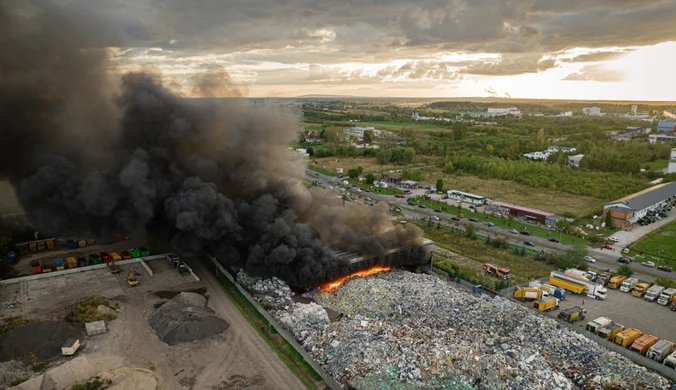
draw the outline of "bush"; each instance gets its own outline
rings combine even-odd
[[[627,276],[625,277],[630,277],[634,274],[634,270],[628,265],[627,266],[626,264],[621,266],[617,269],[617,273],[620,275]]]
[[[662,287],[669,288],[676,288],[676,280],[670,278],[665,276],[661,276],[657,278],[656,277],[655,284],[657,285],[664,286]]]
[[[103,320],[110,321],[116,318],[116,314],[104,314],[97,310],[98,306],[102,305],[114,309],[120,306],[115,305],[110,305],[108,300],[100,296],[96,295],[89,298],[79,301],[67,315],[66,317],[66,321],[73,322],[89,322]]]

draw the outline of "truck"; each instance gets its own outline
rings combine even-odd
[[[662,363],[670,354],[674,352],[675,346],[673,342],[666,340],[660,340],[649,348],[648,352],[646,353],[646,357],[655,361]]]
[[[515,299],[524,300],[529,300],[531,301],[541,299],[543,294],[542,290],[535,288],[525,287],[521,287],[517,286],[517,287],[514,291],[513,296]]]
[[[538,281],[529,281],[529,287],[538,288],[548,293],[549,296],[553,296],[561,300],[565,300],[565,289],[547,284],[544,284]]]
[[[607,285],[609,281],[612,277],[612,274],[607,272],[603,272],[605,273],[600,274],[596,282],[598,285],[607,286]]]
[[[614,343],[623,347],[628,348],[638,338],[642,336],[642,331],[634,328],[629,328],[619,333],[615,336]]]
[[[563,288],[577,294],[585,294],[590,297],[601,300],[606,300],[607,291],[605,287],[594,283],[573,277],[557,271],[553,271],[550,273],[549,284]]]
[[[599,330],[611,324],[612,320],[610,318],[606,317],[600,317],[587,323],[585,329],[586,330],[592,333],[597,334],[598,334]]]
[[[666,306],[673,301],[676,296],[676,289],[672,288],[671,288],[664,290],[660,295],[657,302],[657,303],[661,305]]]
[[[609,280],[607,287],[612,289],[616,289],[620,288],[621,284],[627,279],[627,276],[620,275],[616,275]]]
[[[638,353],[641,355],[645,355],[650,347],[657,343],[659,339],[656,336],[648,334],[644,334],[634,341],[634,343],[630,346],[630,350]]]
[[[473,289],[474,294],[478,295],[483,294],[489,296],[490,298],[494,298],[494,297],[499,295],[499,293],[493,290],[481,285],[475,285]]]
[[[559,306],[559,299],[558,299],[554,297],[548,297],[550,298],[540,299],[533,302],[533,307],[537,309],[542,312],[546,312],[554,310],[558,308]]]
[[[676,298],[673,298],[675,299],[671,302],[670,306],[669,306],[671,311],[676,311]]]
[[[587,281],[588,281],[592,280],[588,277],[588,274],[584,271],[576,269],[569,269],[564,272],[564,274],[580,279]]]
[[[56,269],[56,271],[61,271],[65,269],[65,262],[63,258],[57,258],[55,259],[54,260],[54,265]]]
[[[648,289],[649,289],[651,285],[650,283],[644,283],[646,282],[642,283],[637,283],[632,290],[632,295],[636,297],[643,297]]]
[[[510,270],[506,268],[498,266],[494,264],[489,263],[485,263],[483,267],[485,272],[493,276],[499,277],[503,279],[508,279],[510,276]]]
[[[676,369],[676,352],[674,352],[665,359],[664,360],[663,364],[668,367],[675,369]]]
[[[611,341],[614,339],[616,335],[624,330],[623,326],[614,322],[613,322],[608,325],[600,329],[599,330],[597,335],[602,338]]]
[[[640,281],[636,278],[631,277],[623,281],[620,287],[620,291],[623,292],[628,292],[632,291],[633,287]]]
[[[649,302],[653,302],[659,298],[659,297],[665,289],[664,287],[658,285],[654,285],[648,289],[644,296],[644,300]]]
[[[559,319],[572,323],[585,319],[586,315],[586,310],[585,310],[578,306],[563,310],[559,313],[557,317]]]

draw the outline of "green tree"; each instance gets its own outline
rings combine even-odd
[[[558,256],[557,266],[563,269],[578,268],[582,269],[587,266],[587,264],[584,258],[587,256],[587,250],[584,248],[573,248],[569,250]]]
[[[621,266],[617,269],[617,273],[620,275],[627,276],[625,277],[630,277],[634,274],[634,270],[628,265],[627,266],[626,264]]]
[[[484,238],[484,242],[486,245],[490,245],[491,243],[491,239],[490,235],[486,235],[485,240]]]
[[[347,172],[348,176],[352,179],[356,179],[358,178],[360,174],[360,170],[356,168],[351,168],[350,170],[349,168]]]
[[[372,143],[374,138],[374,134],[372,130],[365,130],[363,134],[363,139],[365,143]]]
[[[328,143],[332,143],[336,145],[342,145],[344,142],[344,136],[343,129],[339,127],[327,127],[324,132],[325,137]]]
[[[494,146],[491,144],[487,144],[486,146],[486,150],[488,154],[492,154],[494,150]]]
[[[310,147],[308,149],[307,147],[307,152],[310,157],[314,156],[314,152],[315,154],[314,148]]]
[[[453,139],[456,141],[462,140],[466,138],[467,136],[468,131],[468,127],[467,123],[463,122],[456,122],[451,126],[453,133]]]
[[[676,288],[676,280],[670,278],[665,276],[661,276],[655,279],[655,284],[667,288]]]
[[[607,210],[605,214],[605,221],[604,221],[607,228],[611,228],[613,226],[612,221],[612,215],[610,210]]]
[[[537,145],[541,146],[544,145],[545,139],[544,132],[544,128],[541,128],[537,131],[536,136],[536,141]]]
[[[444,182],[440,177],[436,182],[436,188],[437,192],[443,192]]]
[[[375,175],[374,175],[371,173],[367,173],[365,176],[365,180],[367,184],[373,184],[376,179]]]
[[[465,237],[469,238],[473,238],[476,232],[476,229],[474,225],[469,223],[465,224],[464,225],[465,231],[464,233]]]

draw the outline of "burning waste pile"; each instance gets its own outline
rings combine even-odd
[[[319,189],[305,188],[305,163],[287,150],[297,139],[299,113],[278,106],[249,104],[232,84],[227,73],[215,70],[197,75],[183,86],[153,71],[125,71],[134,67],[125,61],[125,43],[102,15],[86,15],[78,3],[29,0],[0,3],[0,42],[4,43],[0,56],[0,180],[9,180],[26,215],[41,233],[58,236],[83,235],[110,238],[116,234],[133,235],[148,233],[170,241],[177,252],[207,252],[225,263],[245,269],[247,273],[268,278],[274,276],[297,286],[314,286],[374,265],[420,264],[428,257],[421,245],[420,230],[412,226],[392,226],[384,203],[369,208],[342,206],[339,200]],[[332,249],[369,255],[369,260],[355,265],[343,259]],[[381,255],[404,241],[408,246],[398,257]],[[207,99],[192,99],[182,95],[179,89]]]
[[[475,296],[433,276],[397,270],[366,277],[349,279],[334,291],[317,293],[311,304],[294,303],[292,293],[281,296],[258,295],[259,301],[273,300],[278,303],[270,311],[328,373],[345,386],[358,389],[396,388],[401,389],[439,388],[516,389],[633,388],[668,388],[667,380],[600,346],[589,339],[517,304],[501,298],[491,299],[484,296]],[[331,323],[315,309],[317,304],[344,314],[341,320]],[[270,283],[265,280],[257,280],[253,283],[244,283],[245,288]],[[279,280],[271,291],[278,292],[287,291]]]

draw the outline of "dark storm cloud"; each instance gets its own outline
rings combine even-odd
[[[156,233],[170,227],[177,251],[211,252],[227,263],[240,265],[254,275],[280,277],[293,284],[312,285],[344,275],[355,269],[326,244],[373,256],[369,263],[419,263],[426,259],[417,227],[392,226],[385,211],[387,206],[364,208],[344,207],[330,195],[308,190],[304,185],[305,165],[286,150],[297,138],[297,113],[270,106],[249,106],[244,99],[211,99],[189,100],[176,94],[157,72],[126,72],[116,83],[110,83],[108,52],[97,47],[118,39],[106,25],[68,6],[50,6],[42,1],[15,2],[0,0],[0,129],[0,179],[9,179],[28,218],[46,235],[91,235],[108,238],[115,234]],[[228,73],[213,70],[190,80],[197,95],[238,97],[241,91],[231,85]],[[402,243],[408,256],[384,257],[384,251]],[[383,239],[385,233],[392,235],[394,240]]]

